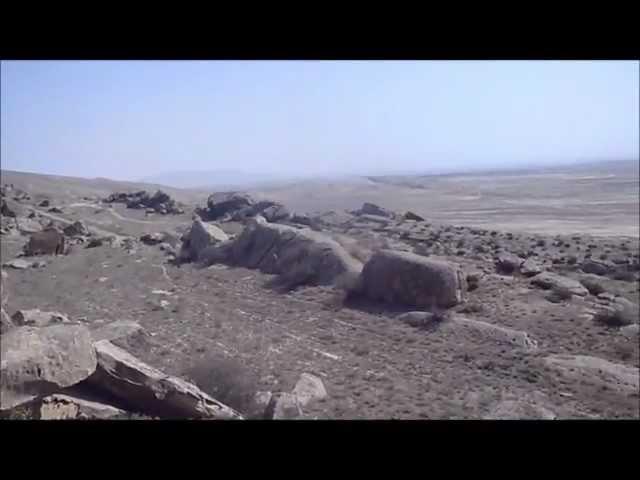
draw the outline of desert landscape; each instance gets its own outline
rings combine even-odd
[[[640,184],[637,160],[546,168],[437,175],[367,176],[329,180],[305,180],[226,191],[1,171],[2,356],[1,415],[3,419],[155,419],[162,418],[235,419],[639,419]]]

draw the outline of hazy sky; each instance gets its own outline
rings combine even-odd
[[[177,61],[171,62],[149,61],[86,62],[72,61],[14,61],[1,64],[1,144],[2,168],[77,176],[133,179],[172,171],[229,169],[258,172],[309,173],[373,173],[392,170],[425,170],[457,167],[516,166],[577,160],[638,158],[639,148],[639,62],[610,61],[591,62],[545,61],[493,62],[317,61]]]

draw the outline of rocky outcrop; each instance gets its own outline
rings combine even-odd
[[[371,215],[390,218],[394,216],[393,212],[383,208],[373,203],[365,202],[360,209],[353,212],[352,213],[358,216],[365,215]]]
[[[77,221],[67,226],[63,229],[63,233],[68,236],[71,237],[81,236],[85,236],[89,235],[89,230],[84,223],[80,221]]]
[[[105,203],[125,203],[127,208],[136,209],[142,209],[148,212],[150,210],[160,214],[181,214],[185,212],[168,194],[160,190],[151,195],[145,190],[132,193],[114,193],[102,201]]]
[[[435,260],[412,253],[383,250],[374,254],[365,265],[362,272],[362,286],[363,294],[373,300],[406,305],[430,308],[437,307],[449,308],[456,305],[464,300],[466,289],[464,277],[459,267],[452,263],[440,260]]]
[[[227,248],[227,261],[236,265],[260,270],[265,273],[278,274],[282,282],[291,286],[305,284],[323,285],[330,284],[339,276],[347,272],[359,273],[362,267],[361,263],[350,255],[333,239],[318,232],[279,224],[270,224],[260,217],[256,217]]]
[[[34,419],[43,420],[86,420],[90,419],[101,420],[107,420],[126,415],[125,411],[114,406],[99,402],[84,399],[69,395],[57,393],[46,397],[41,400],[32,413]]]
[[[217,401],[193,385],[179,378],[167,375],[139,360],[107,340],[102,340],[94,343],[98,365],[95,372],[87,381],[88,384],[99,390],[107,392],[127,405],[127,410],[144,412],[161,418],[226,419],[242,419],[241,415],[229,407]]]
[[[422,221],[426,220],[422,217],[410,211],[409,211],[405,213],[403,217],[405,220],[416,221]]]
[[[179,255],[180,261],[199,261],[202,253],[207,248],[229,240],[227,234],[216,225],[204,223],[203,220],[195,219],[190,229],[182,238],[182,245]]]
[[[238,192],[216,192],[208,197],[206,209],[199,209],[198,214],[205,220],[218,220],[228,215],[230,216],[248,207],[252,207],[255,203],[251,196]]]
[[[77,384],[94,373],[97,363],[90,332],[86,327],[79,325],[54,325],[45,328],[29,327],[14,328],[1,336],[0,410],[6,410],[41,397],[51,394],[63,388]]]

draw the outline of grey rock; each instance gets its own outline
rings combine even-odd
[[[202,251],[208,247],[229,240],[227,234],[215,225],[203,223],[201,220],[195,219],[188,233],[183,236],[183,242],[181,247],[180,258],[185,261],[198,261]]]
[[[24,253],[26,256],[30,256],[42,254],[47,255],[57,255],[65,253],[65,235],[61,232],[54,228],[48,228],[40,232],[33,233],[24,249]]]
[[[70,237],[81,236],[86,236],[89,234],[89,230],[84,223],[80,221],[77,221],[72,224],[67,226],[63,230],[64,234]]]
[[[289,420],[301,417],[303,413],[301,406],[298,399],[294,394],[283,392],[273,394],[265,413],[265,418],[276,420]]]
[[[527,277],[531,277],[537,275],[543,271],[542,267],[533,259],[529,258],[524,261],[520,266],[520,272],[523,276]]]
[[[396,252],[388,250],[382,250],[375,253],[364,266],[362,273],[362,283],[364,295],[373,300],[391,303],[422,307],[430,309],[436,306],[446,308],[454,306],[464,301],[466,290],[466,284],[462,271],[457,265],[450,262],[436,260],[408,252]]]
[[[86,382],[98,389],[104,390],[128,405],[130,410],[137,410],[163,418],[237,419],[242,419],[240,414],[229,407],[214,399],[189,382],[166,374],[142,362],[107,340],[101,340],[94,344],[99,366],[94,373]]]
[[[89,330],[83,325],[51,325],[43,328],[33,327],[14,328],[1,336],[1,341],[0,410],[6,410],[35,399],[51,394],[60,389],[75,385],[93,374],[96,368],[96,356]]]
[[[490,420],[525,420],[529,419],[544,420],[552,420],[556,419],[556,414],[550,410],[543,406],[523,400],[506,400],[500,402],[494,406],[488,414],[483,417],[483,419]]]
[[[124,410],[104,403],[88,400],[68,395],[58,393],[43,398],[37,408],[36,413],[36,419],[43,420],[73,420],[92,419],[107,420],[127,414]]]
[[[31,268],[33,263],[33,262],[26,261],[21,259],[15,259],[11,261],[3,264],[3,266],[21,270]]]
[[[320,400],[327,397],[327,392],[321,379],[313,375],[306,373],[302,373],[292,392],[292,393],[297,399],[301,407],[303,407],[314,401]]]
[[[38,309],[27,309],[25,310],[19,310],[12,315],[12,321],[17,326],[28,326],[43,327],[56,324],[67,323],[71,323],[67,316],[58,312],[51,312],[41,311]]]
[[[531,284],[538,286],[544,289],[552,289],[565,290],[574,295],[580,296],[584,296],[588,294],[588,290],[577,281],[573,279],[550,272],[544,272],[532,277]]]

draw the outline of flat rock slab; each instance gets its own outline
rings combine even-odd
[[[625,394],[637,394],[640,386],[640,369],[626,365],[613,363],[601,358],[591,356],[579,355],[562,355],[558,354],[549,356],[544,359],[544,364],[564,376],[569,378],[596,385],[605,385],[612,390]]]
[[[97,356],[98,366],[94,374],[86,382],[98,389],[103,389],[129,406],[129,410],[145,412],[163,418],[242,419],[239,413],[209,396],[194,385],[179,378],[167,375],[141,361],[107,340],[101,340],[94,344]]]
[[[579,281],[563,276],[549,272],[543,272],[531,278],[531,283],[544,289],[552,289],[565,290],[574,295],[581,296],[587,296],[588,291]]]
[[[468,319],[463,317],[455,316],[449,321],[444,323],[443,327],[456,331],[465,330],[480,338],[496,341],[502,343],[509,344],[527,350],[534,350],[538,348],[537,341],[530,337],[528,333],[523,331],[518,330],[477,320]]]
[[[53,325],[45,328],[29,327],[14,328],[1,336],[1,347],[0,410],[6,410],[81,382],[95,372],[97,363],[90,332],[86,327],[79,325]]]

